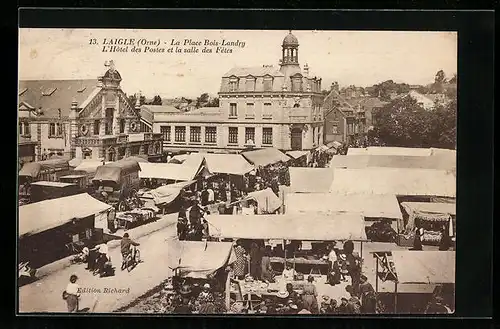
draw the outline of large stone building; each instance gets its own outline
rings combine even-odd
[[[299,63],[299,42],[291,32],[284,39],[282,45],[282,57],[278,68],[270,65],[259,67],[236,67],[223,75],[219,93],[219,108],[205,108],[179,115],[156,115],[152,131],[162,133],[164,137],[164,149],[170,151],[198,151],[219,152],[223,151],[236,152],[249,147],[272,147],[284,150],[307,150],[323,144],[323,118],[322,108],[323,96],[321,92],[321,79],[310,75],[307,63],[302,69]]]
[[[125,93],[121,90],[120,83],[122,79],[111,61],[106,63],[107,69],[104,75],[95,80],[22,80],[19,84],[19,101],[18,105],[19,127],[19,133],[23,140],[27,139],[37,143],[36,150],[36,160],[41,160],[56,155],[63,156],[69,159],[74,158],[81,158],[104,159],[108,161],[114,161],[130,155],[143,155],[152,160],[161,158],[162,135],[151,133],[152,124],[141,119],[139,106],[131,103]]]

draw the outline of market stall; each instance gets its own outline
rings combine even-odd
[[[435,196],[446,197],[456,197],[456,178],[454,174],[445,170],[402,168],[371,168],[355,169],[333,168],[334,172],[334,179],[330,188],[330,193],[343,194],[390,194],[398,196],[422,196],[431,197]]]
[[[241,154],[246,160],[252,164],[257,167],[259,166],[263,167],[274,164],[280,162],[286,162],[291,159],[283,153],[277,149],[273,148],[264,148],[262,149],[254,150],[241,153]]]
[[[307,167],[308,161],[311,153],[309,151],[293,150],[294,151],[290,151],[286,152],[286,156],[287,155],[292,159],[290,162],[292,167]]]
[[[58,177],[65,174],[69,172],[71,168],[69,164],[69,161],[65,159],[56,158],[42,161],[25,163],[19,172],[18,175],[21,183],[27,181],[31,182],[40,180],[51,181],[57,181]]]
[[[252,200],[256,203],[255,212],[251,214],[272,214],[276,212],[281,206],[281,201],[274,193],[271,188],[266,188],[268,189],[251,192],[246,195],[242,199],[232,203],[228,206],[233,206],[240,203],[243,213],[247,209],[249,209],[248,204],[248,200]]]
[[[456,256],[454,251],[421,251],[393,250],[395,251],[374,252],[372,253],[376,263],[376,274],[375,289],[378,294],[379,290],[379,280],[383,281],[394,281],[394,312],[397,313],[398,307],[398,286],[408,284],[424,285],[451,284],[455,284],[455,264]]]
[[[71,253],[75,244],[85,243],[89,241],[97,241],[102,238],[102,227],[99,222],[107,222],[110,211],[112,207],[84,193],[80,194],[37,202],[19,207],[19,238],[20,260],[42,265],[64,257]]]
[[[441,241],[443,226],[447,231],[449,236],[455,238],[456,216],[456,204],[452,203],[436,203],[414,202],[402,202],[401,205],[406,213],[407,222],[405,226],[405,233],[408,234],[414,231],[416,221],[419,221],[424,231],[422,238],[422,243],[434,245],[439,243]]]
[[[139,197],[146,207],[152,208],[156,207],[160,209],[165,213],[172,205],[178,198],[182,190],[187,187],[195,183],[195,181],[185,181],[187,182],[182,182],[161,186],[155,189],[154,189],[140,193]]]
[[[194,180],[198,172],[198,168],[195,169],[189,166],[183,164],[161,163],[140,163],[141,170],[138,176],[142,179],[155,179],[161,181],[173,182],[190,181]]]
[[[293,167],[289,168],[290,176],[290,192],[295,193],[326,193],[328,192],[333,181],[333,170],[329,168],[300,168]]]
[[[374,222],[387,219],[390,220],[391,226],[398,233],[398,225],[402,220],[402,214],[397,199],[395,195],[382,195],[352,194],[344,195],[332,193],[288,193],[286,196],[286,212],[293,214],[301,214],[305,215],[313,213],[335,214],[338,213],[359,213],[364,217],[365,225],[372,225]]]

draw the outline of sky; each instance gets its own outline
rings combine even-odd
[[[247,67],[267,65],[279,66],[282,41],[289,31],[277,30],[125,30],[101,29],[19,29],[19,79],[92,79],[104,74],[107,69],[104,65],[105,61],[112,60],[122,77],[121,88],[128,94],[139,92],[148,97],[159,94],[163,97],[196,97],[205,92],[214,95],[218,92],[222,75],[234,67]],[[433,82],[436,72],[442,69],[449,78],[457,71],[457,32],[359,31],[292,31],[299,41],[299,62],[301,66],[307,63],[310,68],[310,75],[322,77],[322,89],[329,89],[332,82],[337,81],[341,87],[351,85],[366,87],[389,79],[410,84],[427,84]],[[165,49],[164,53],[131,52],[133,45],[128,45],[128,52],[103,52],[104,38],[108,41],[119,38],[134,39],[137,44],[142,39]],[[218,42],[229,41],[235,45],[223,48],[231,49],[232,53],[215,53],[216,47],[210,47],[213,53],[201,53],[205,40]],[[168,48],[177,47],[190,49],[189,45],[183,46],[186,39],[203,43],[198,48],[199,53],[167,53]],[[181,46],[172,46],[172,39],[180,42]],[[96,40],[97,45],[89,44],[92,38]],[[144,51],[145,45],[135,46]]]

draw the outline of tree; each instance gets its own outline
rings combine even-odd
[[[129,102],[131,105],[131,106],[135,107],[137,100],[137,98],[135,94],[133,95],[129,95],[128,98]]]
[[[446,78],[445,74],[443,70],[440,70],[436,73],[435,78],[435,83],[438,84],[442,84],[446,82]]]
[[[455,74],[457,73],[453,74],[453,77],[447,82],[451,84],[456,84],[457,82],[457,74]]]
[[[456,100],[445,106],[438,106],[431,111],[428,111],[418,104],[416,100],[411,97],[403,97],[392,102],[380,109],[375,110],[374,115],[376,119],[373,130],[369,135],[370,141],[379,140],[383,145],[399,147],[422,147],[426,148],[431,147],[454,148],[456,141]]]
[[[209,107],[219,107],[219,98],[215,97],[217,98],[214,98],[208,102],[206,106]]]
[[[160,96],[158,95],[156,95],[156,97],[155,95],[151,104],[152,105],[162,105],[162,100]]]
[[[210,99],[210,97],[208,93],[203,93],[197,98],[196,103],[196,108],[200,108],[201,107],[206,106]]]
[[[146,103],[146,99],[145,96],[141,95],[139,98],[139,103],[141,106],[145,104]]]
[[[410,87],[408,84],[402,83],[399,84],[394,82],[393,80],[386,80],[386,81],[373,85],[372,88],[369,88],[369,94],[374,97],[378,97],[384,101],[391,101],[391,94],[394,93],[398,95],[406,93],[410,91]]]

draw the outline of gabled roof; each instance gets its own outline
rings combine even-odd
[[[87,79],[83,80],[20,80],[19,85],[19,91],[26,89],[19,97],[18,104],[26,103],[36,109],[41,107],[43,111],[42,118],[58,118],[59,114],[57,109],[61,109],[61,117],[68,117],[72,101],[75,99],[79,107],[96,91],[97,79]]]
[[[280,72],[278,68],[271,66],[262,66],[260,67],[236,67],[232,69],[222,76],[225,78],[233,76],[240,77],[246,77],[250,75],[257,77],[262,77],[265,75],[269,75],[275,77],[284,77],[283,73]]]

